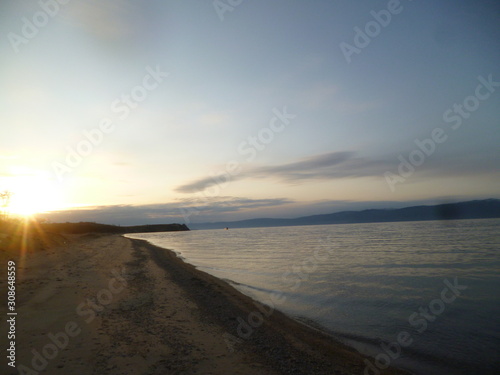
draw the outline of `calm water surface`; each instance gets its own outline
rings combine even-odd
[[[380,360],[372,366],[382,366],[389,358],[392,365],[409,369],[418,374],[500,374],[500,219],[450,221],[382,223],[192,231],[129,235],[133,238],[145,239],[158,246],[174,250],[187,261],[202,270],[229,281],[245,294],[275,307],[293,317],[330,333],[361,351]],[[399,336],[407,346],[399,350],[393,343]],[[384,349],[384,345],[393,349],[393,360]]]

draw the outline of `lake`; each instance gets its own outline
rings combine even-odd
[[[496,374],[500,365],[500,219],[469,220],[326,225],[155,233],[128,235],[174,251],[187,262],[206,272],[230,282],[240,291],[307,324],[325,331],[362,352],[375,358],[366,367],[366,374],[374,374],[388,364],[408,369],[418,374]]]

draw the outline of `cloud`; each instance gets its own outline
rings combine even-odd
[[[197,192],[202,191],[210,187],[219,184],[214,178],[210,177],[205,177],[207,178],[202,178],[186,184],[179,186],[174,190],[181,193],[193,193]],[[240,179],[244,176],[238,175],[234,175],[236,176],[231,176],[231,181],[235,181]]]
[[[289,183],[295,183],[305,180],[319,180],[352,177],[380,176],[392,166],[388,162],[373,160],[357,156],[357,153],[352,151],[343,151],[341,152],[334,152],[316,155],[305,158],[295,162],[273,166],[268,166],[249,169],[243,174],[231,177],[231,181],[253,178],[272,178]],[[211,177],[207,177],[179,186],[175,191],[185,193],[191,193],[204,190],[219,183],[215,179]]]
[[[189,220],[203,221],[212,220],[215,216],[219,218],[226,214],[231,214],[261,208],[283,206],[294,202],[286,198],[264,199],[254,199],[242,197],[232,197],[225,196],[221,197],[198,199],[185,199],[169,203],[132,206],[128,205],[96,206],[60,211],[56,211],[39,215],[53,222],[76,222],[85,221],[125,225],[165,223],[185,223],[184,213],[191,213]]]
[[[114,39],[131,35],[135,22],[134,18],[141,14],[136,6],[129,0],[114,0],[103,2],[95,0],[89,1],[78,1],[74,2],[69,10],[73,21],[77,24],[81,25],[88,32],[105,39]]]
[[[135,56],[139,53],[143,53],[147,44],[143,41],[152,37],[153,30],[146,16],[153,5],[148,2],[138,2],[131,0],[108,0],[104,1],[94,0],[73,0],[67,5],[63,7],[59,18],[63,20],[73,28],[81,32],[87,38],[91,38],[93,50],[96,46],[100,51],[115,56]]]
[[[358,178],[371,177],[384,178],[384,173],[391,172],[398,175],[398,167],[401,162],[397,156],[401,156],[407,160],[411,151],[374,158],[361,157],[358,152],[352,151],[331,152],[307,157],[294,162],[279,165],[250,168],[239,174],[231,177],[231,182],[246,179],[273,179],[281,183],[294,184],[311,181],[330,180],[345,178]],[[496,174],[500,173],[500,167],[496,161],[499,157],[491,157],[499,152],[471,156],[467,154],[455,155],[430,155],[425,161],[424,165],[415,167],[415,174],[418,174],[420,179],[427,178],[465,176]],[[199,192],[221,183],[214,177],[205,177],[177,187],[175,191],[182,193],[192,193]],[[419,181],[414,175],[410,181]],[[225,180],[221,176],[218,180]]]
[[[331,177],[333,169],[337,169],[343,164],[352,160],[355,156],[354,152],[347,151],[345,152],[335,152],[317,155],[299,160],[299,161],[281,165],[266,167],[262,167],[254,170],[253,175],[257,177],[264,177],[273,176],[285,181],[289,181],[305,179]]]

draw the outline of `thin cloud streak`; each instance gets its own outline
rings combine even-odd
[[[318,155],[306,158],[297,162],[276,166],[258,168],[252,172],[253,177],[274,177],[284,182],[295,183],[301,180],[317,180],[332,179],[348,177],[362,177],[379,175],[378,170],[387,164],[356,156],[356,152],[348,151],[346,152],[336,152]]]
[[[250,168],[243,173],[231,177],[231,182],[247,179],[259,179],[272,178],[282,183],[293,184],[309,181],[332,180],[346,178],[357,178],[374,177],[383,179],[384,173],[388,171],[396,173],[401,162],[398,156],[408,157],[409,151],[372,159],[360,156],[358,152],[352,151],[342,151],[316,155],[304,158],[294,162],[279,165]],[[470,176],[484,174],[498,174],[499,168],[495,158],[491,158],[492,154],[487,155],[476,155],[472,158],[464,155],[450,157],[445,155],[441,156],[434,155],[433,159],[416,169],[416,173],[421,173],[423,177],[439,175],[443,177]],[[193,193],[202,191],[218,184],[217,180],[212,177],[206,177],[177,187],[174,191],[182,193]]]
[[[242,197],[223,197],[209,198],[202,201],[195,199],[186,199],[171,203],[140,205],[135,206],[129,205],[96,206],[69,210],[49,212],[38,216],[53,222],[75,222],[80,221],[89,222],[96,222],[125,225],[146,224],[178,222],[183,224],[184,220],[182,214],[182,210],[195,210],[197,221],[207,221],[212,219],[216,215],[231,214],[254,209],[261,208],[282,206],[293,203],[293,201],[285,198],[265,199],[254,199]]]
[[[247,170],[244,174],[230,177],[232,181],[253,178],[275,178],[284,182],[293,183],[302,180],[319,180],[352,177],[379,176],[391,165],[387,162],[376,161],[356,156],[358,153],[351,151],[343,151],[341,152],[332,152],[308,157],[295,162],[280,165],[256,168]],[[213,177],[206,177],[178,187],[175,191],[183,193],[191,193],[201,191],[219,183]]]

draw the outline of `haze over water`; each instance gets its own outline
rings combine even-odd
[[[158,246],[174,250],[187,261],[202,270],[229,281],[239,290],[262,302],[269,303],[272,292],[283,296],[275,307],[293,317],[329,332],[341,340],[374,357],[384,352],[380,344],[395,342],[400,332],[408,332],[411,342],[391,364],[411,370],[418,374],[494,374],[500,364],[500,302],[498,294],[500,288],[499,219],[476,220],[381,223],[195,231],[129,235],[134,238],[145,239]]]

